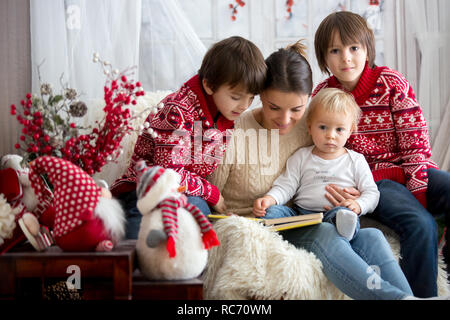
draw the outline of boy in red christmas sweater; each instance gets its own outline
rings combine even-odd
[[[346,146],[364,155],[370,166],[380,192],[380,202],[372,216],[395,231],[400,237],[402,258],[400,263],[415,295],[419,297],[437,296],[437,228],[432,214],[446,214],[446,223],[448,227],[450,211],[450,173],[439,170],[437,166],[431,159],[431,149],[426,122],[409,82],[398,72],[387,67],[378,67],[374,65],[375,53],[375,44],[373,32],[362,17],[350,12],[337,12],[331,14],[323,20],[315,34],[315,50],[317,59],[322,72],[333,75],[315,87],[314,94],[327,87],[339,88],[352,94],[363,112],[357,129],[349,138]],[[444,255],[448,263],[448,248],[445,248]]]
[[[235,121],[250,105],[253,99],[262,89],[265,80],[266,66],[262,53],[252,42],[240,37],[230,37],[215,44],[207,52],[197,75],[188,80],[180,89],[163,99],[156,114],[150,114],[147,119],[150,130],[145,132],[138,137],[132,158],[126,174],[114,182],[111,188],[112,193],[121,200],[127,215],[127,238],[137,238],[141,216],[136,207],[136,188],[137,174],[134,169],[136,162],[142,159],[150,166],[157,165],[177,171],[181,176],[181,186],[186,188],[189,203],[196,205],[205,215],[210,213],[210,206],[219,212],[226,212],[224,200],[216,186],[209,183],[205,178],[213,172],[221,160],[227,144],[227,137],[231,136]]]

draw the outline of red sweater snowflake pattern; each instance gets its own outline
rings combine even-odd
[[[428,181],[427,169],[431,167],[437,168],[436,164],[431,160],[431,149],[426,121],[409,82],[398,72],[387,67],[381,67],[369,68],[367,62],[363,73],[355,89],[351,93],[363,112],[357,129],[348,140],[346,146],[364,155],[370,166],[375,180],[388,179],[404,184],[425,208],[426,206],[426,193]],[[313,92],[313,96],[323,88],[329,87],[338,88],[346,91],[333,75],[319,84]]]
[[[191,196],[199,196],[206,200],[210,205],[214,205],[218,202],[220,194],[216,186],[209,183],[206,179],[217,167],[221,160],[225,151],[227,143],[232,133],[234,122],[227,119],[219,113],[212,97],[206,94],[203,89],[198,74],[185,83],[179,90],[169,95],[161,101],[165,105],[155,114],[150,114],[146,120],[157,134],[156,138],[145,132],[138,137],[128,169],[124,176],[116,180],[112,186],[112,192],[115,196],[136,189],[137,174],[134,169],[135,163],[141,159],[145,160],[148,166],[158,165],[167,168],[175,169],[181,176],[181,186],[186,186],[186,195]]]

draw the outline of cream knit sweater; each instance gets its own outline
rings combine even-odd
[[[227,149],[222,162],[208,179],[214,185],[218,188],[224,198],[228,211],[241,215],[250,215],[252,211],[253,201],[258,198],[264,196],[270,189],[274,181],[284,170],[287,159],[300,147],[312,145],[312,141],[307,132],[304,117],[294,129],[285,135],[278,135],[278,130],[266,130],[256,120],[254,116],[255,109],[245,112],[235,123],[235,130]]]

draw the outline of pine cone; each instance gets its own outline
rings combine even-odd
[[[51,95],[52,93],[52,88],[50,84],[48,83],[43,83],[40,88],[42,96],[43,95]]]
[[[77,96],[77,92],[76,90],[72,88],[67,88],[69,89],[66,89],[64,94],[66,98],[70,100],[74,100]]]
[[[81,296],[77,289],[69,289],[65,281],[60,281],[56,283],[55,284],[46,286],[45,293],[45,299],[48,300],[81,300]]]
[[[77,101],[70,105],[70,111],[69,109],[70,114],[74,117],[83,117],[87,112],[87,107],[85,103],[81,101]]]

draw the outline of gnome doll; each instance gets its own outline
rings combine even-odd
[[[64,251],[110,251],[119,240],[123,237],[125,220],[123,210],[119,202],[111,197],[109,190],[99,187],[91,177],[79,167],[68,161],[59,158],[48,156],[43,156],[30,163],[30,172],[29,176],[33,189],[40,200],[45,200],[45,186],[41,174],[47,174],[49,180],[53,187],[53,200],[54,216],[52,220],[47,222],[53,230],[53,236],[57,245]]]
[[[39,220],[45,221],[47,217],[52,215],[52,207],[48,205],[48,201],[43,201],[39,202],[32,188],[28,176],[28,170],[22,168],[20,164],[22,160],[21,155],[4,155],[1,160],[0,181],[0,192],[3,196],[5,201],[0,214],[0,255],[10,250],[28,240],[33,247],[39,251],[45,250],[54,243],[51,235],[49,231]],[[11,208],[8,213],[7,207]],[[47,189],[48,194],[52,194]]]
[[[179,187],[181,176],[172,169],[165,169],[159,166],[147,167],[144,161],[139,161],[136,165],[136,171],[138,175],[137,192],[137,207],[143,216],[136,246],[140,271],[149,279],[157,279],[174,280],[194,278],[200,275],[206,265],[207,259],[207,250],[220,244],[211,224],[199,209],[187,201],[187,197],[181,193]]]

